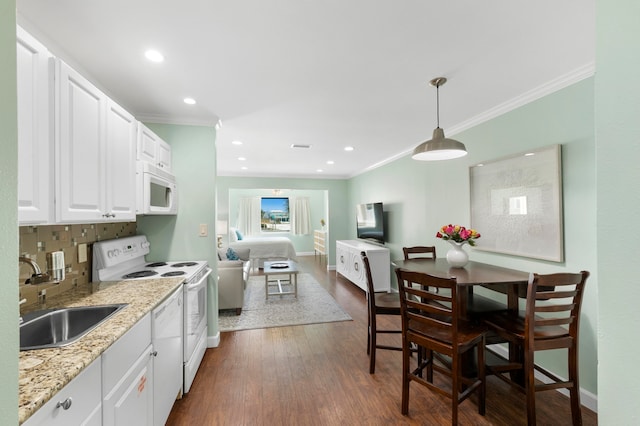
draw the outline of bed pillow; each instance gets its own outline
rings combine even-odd
[[[239,260],[239,258],[237,254],[232,248],[228,248],[226,255],[228,260]]]
[[[230,228],[229,237],[229,241],[232,242],[237,242],[238,240],[237,234],[235,228]]]
[[[241,232],[239,231],[241,230],[236,229],[235,231],[237,238],[238,241],[243,240],[243,236]]]

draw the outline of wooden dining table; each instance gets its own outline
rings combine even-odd
[[[500,293],[506,294],[507,298],[506,308],[513,311],[518,311],[518,297],[526,297],[526,291],[530,273],[479,262],[470,261],[462,268],[451,268],[445,259],[411,259],[409,260],[395,260],[391,262],[395,269],[401,268],[413,272],[425,273],[443,278],[456,278],[458,288],[465,291],[458,291],[460,316],[468,319],[468,309],[473,306],[473,288],[478,285]]]
[[[480,316],[484,307],[489,306],[488,310],[495,309],[506,309],[517,312],[519,304],[518,300],[525,297],[530,273],[479,262],[470,261],[462,268],[452,268],[445,259],[424,259],[396,260],[392,261],[392,265],[396,269],[400,268],[413,272],[425,273],[443,278],[450,278],[455,277],[459,291],[457,292],[458,298],[459,316],[464,319],[472,319]],[[507,298],[506,306],[474,294],[473,290],[477,285],[501,293],[506,294]],[[520,350],[509,344],[509,359],[514,360],[522,357]],[[463,370],[471,371],[476,368],[469,365],[465,367],[463,359]],[[520,380],[524,378],[513,375],[514,380]],[[468,360],[470,365],[472,360]]]

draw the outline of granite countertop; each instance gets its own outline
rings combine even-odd
[[[56,348],[21,351],[19,357],[19,409],[18,416],[20,425],[50,399],[135,324],[140,319],[160,303],[182,284],[184,278],[161,278],[141,280],[93,283],[49,299],[46,304],[23,309],[22,315],[29,311],[59,307],[87,306],[120,303],[129,304],[79,340],[67,346]]]

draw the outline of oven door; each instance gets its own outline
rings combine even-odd
[[[207,325],[207,299],[206,294],[208,276],[211,274],[211,269],[207,267],[207,272],[196,283],[184,284],[184,362],[188,361],[193,353],[198,343],[198,339]]]

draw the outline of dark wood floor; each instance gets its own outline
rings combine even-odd
[[[365,295],[361,290],[341,277],[336,278],[335,271],[326,272],[326,264],[312,256],[300,257],[300,265],[305,272],[312,273],[351,317],[353,321],[221,333],[220,347],[208,350],[189,394],[175,403],[167,424],[174,425],[429,425],[450,425],[450,401],[415,383],[411,383],[409,416],[400,414],[401,389],[401,352],[381,350],[377,352],[376,374],[369,375],[366,348],[367,327]],[[459,410],[459,424],[464,425],[526,425],[525,396],[494,377],[488,377],[486,416],[478,415],[475,397],[462,403]],[[555,390],[537,394],[537,415],[539,425],[562,425],[571,423],[569,400]],[[583,408],[583,424],[597,425],[597,415]],[[392,340],[399,340],[398,336],[388,336]]]

